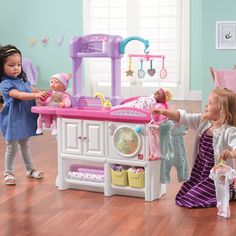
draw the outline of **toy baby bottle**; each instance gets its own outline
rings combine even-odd
[[[46,96],[45,97],[41,97],[39,100],[42,102],[44,102],[52,95],[52,91],[50,90],[46,92]]]

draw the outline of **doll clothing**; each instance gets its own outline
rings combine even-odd
[[[175,167],[177,172],[178,181],[181,182],[186,181],[189,177],[189,168],[185,149],[183,136],[186,134],[187,130],[186,126],[176,124],[175,122],[171,121],[168,120],[165,124],[167,128],[169,125],[170,133],[170,141],[171,145],[173,148],[173,156],[165,155],[164,156],[161,161],[160,178],[161,183],[169,183],[170,181],[170,172],[172,167]]]
[[[230,189],[230,185],[233,181],[236,176],[236,171],[229,166],[225,165],[221,165],[223,166],[218,166],[214,167],[211,169],[209,177],[214,181],[216,193],[216,198],[218,211],[218,215],[225,218],[229,218],[230,216],[229,197]]]
[[[132,101],[122,104],[123,105],[116,106],[113,108],[124,107],[131,107],[140,109],[144,110],[148,110],[152,107],[156,105],[158,103],[154,97],[154,95],[149,96],[139,97],[138,98]]]
[[[52,91],[52,92],[51,96],[44,101],[38,101],[38,104],[44,106],[59,107],[59,103],[62,102],[66,103],[65,104],[65,107],[70,107],[71,105],[71,99],[69,94],[65,92]],[[36,134],[42,134],[43,132],[43,126],[44,120],[42,116],[40,115],[38,118],[37,123],[37,127]],[[52,131],[52,135],[56,135],[57,133],[56,121],[56,117],[54,117],[53,116],[51,125]]]
[[[160,130],[160,126],[157,124],[150,124],[149,129],[148,135],[149,137],[149,155],[148,160],[152,161],[153,160],[157,160],[161,158],[160,144],[159,140]]]
[[[173,123],[168,120],[162,122],[160,126],[160,142],[161,158],[164,159],[170,159],[174,157],[174,148],[171,141],[171,129],[174,125]]]

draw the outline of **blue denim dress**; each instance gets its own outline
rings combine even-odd
[[[4,103],[3,108],[0,114],[0,128],[4,138],[7,141],[14,141],[24,139],[34,135],[36,135],[37,123],[37,119],[38,115],[31,112],[31,107],[36,105],[35,100],[24,100],[15,99],[9,96],[9,92],[13,89],[17,89],[18,91],[25,92],[32,92],[29,81],[25,82],[21,79],[17,77],[13,78],[5,76],[0,84],[0,89],[3,97]]]

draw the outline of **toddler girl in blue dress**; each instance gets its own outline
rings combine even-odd
[[[21,52],[15,47],[11,45],[0,47],[0,89],[4,102],[2,110],[0,114],[0,129],[6,143],[5,160],[5,167],[4,180],[7,185],[15,185],[14,168],[14,162],[19,145],[22,157],[24,161],[27,176],[33,178],[43,178],[43,173],[35,169],[34,168],[31,160],[31,156],[29,148],[29,138],[34,135],[37,127],[37,115],[31,112],[31,107],[36,105],[34,100],[45,96],[45,92],[38,91],[31,87],[29,82],[28,82],[25,74],[22,69],[22,59]]]

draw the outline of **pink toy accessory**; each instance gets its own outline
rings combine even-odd
[[[55,74],[51,77],[50,81],[51,80],[54,78],[58,79],[64,86],[65,89],[67,89],[69,83],[70,77],[71,79],[71,74],[61,73],[57,73],[59,74]]]
[[[39,101],[43,103],[44,102],[48,99],[48,96],[49,98],[52,94],[52,91],[50,90],[49,89],[46,93],[47,96],[42,97],[38,100],[41,100]]]

